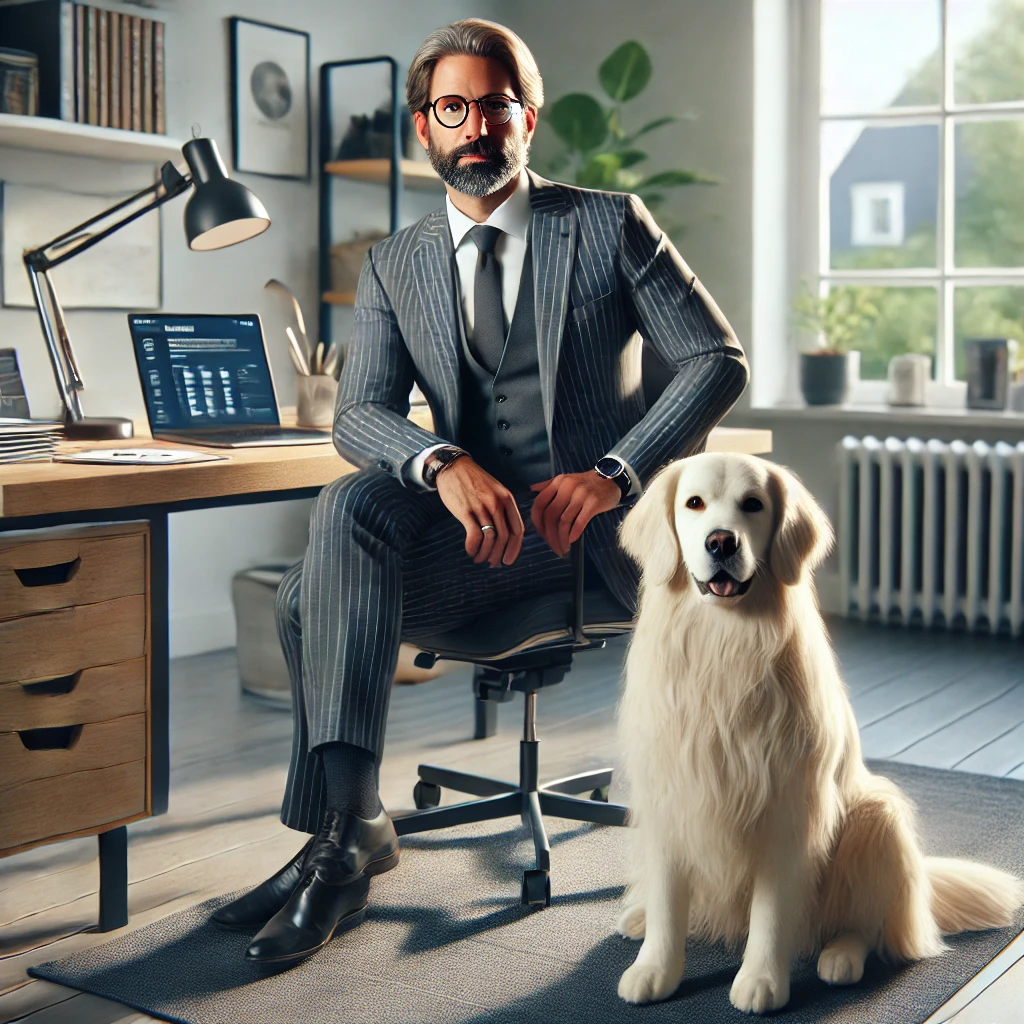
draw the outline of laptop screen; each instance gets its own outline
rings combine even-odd
[[[128,318],[151,430],[171,431],[255,424],[277,425],[280,421],[260,323],[258,316],[130,314]]]

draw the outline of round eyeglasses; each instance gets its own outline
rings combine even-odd
[[[513,117],[514,105],[521,108],[522,104],[518,100],[503,94],[490,94],[490,95],[470,100],[458,95],[448,95],[440,97],[428,105],[437,120],[442,126],[453,129],[460,127],[467,120],[471,103],[476,103],[484,120],[490,125],[495,126],[505,124]]]

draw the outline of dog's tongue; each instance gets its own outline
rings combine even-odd
[[[708,584],[710,590],[717,596],[726,597],[734,595],[738,591],[739,587],[738,582],[728,577],[721,579],[712,579]]]

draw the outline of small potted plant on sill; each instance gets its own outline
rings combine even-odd
[[[859,377],[860,351],[854,347],[880,314],[870,289],[858,287],[832,287],[825,297],[817,294],[805,284],[793,304],[794,324],[797,331],[815,335],[818,347],[800,353],[800,384],[806,405],[827,405],[842,404],[847,399],[851,386]]]

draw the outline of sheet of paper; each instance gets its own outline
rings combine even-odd
[[[168,465],[223,460],[229,457],[190,449],[128,448],[109,448],[84,450],[72,453],[62,453],[54,456],[54,461],[135,465]]]

